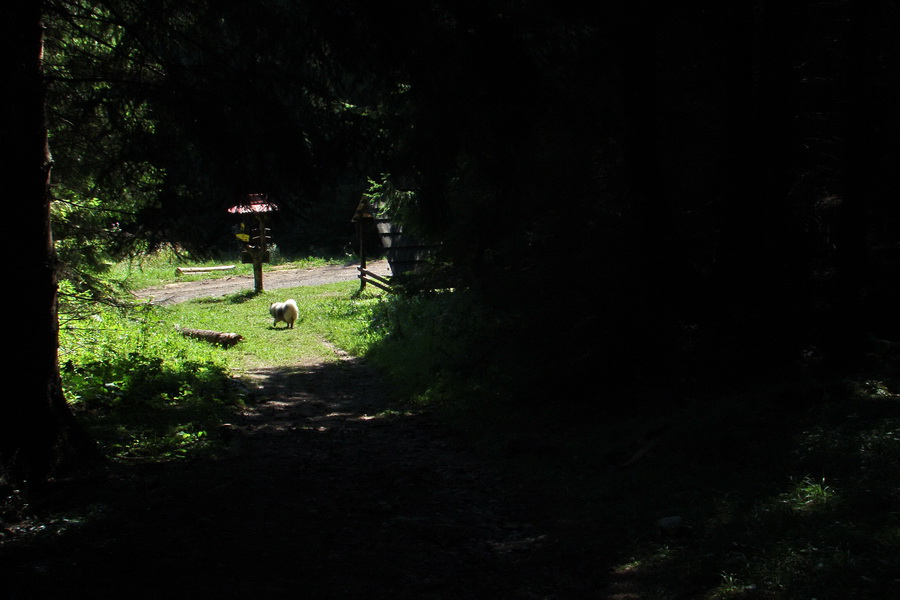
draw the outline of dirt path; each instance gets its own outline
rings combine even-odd
[[[177,282],[136,291],[135,296],[140,299],[149,299],[158,304],[172,304],[202,297],[216,297],[254,289],[254,279],[252,275],[245,275],[195,281]],[[263,285],[265,290],[270,290],[307,285],[320,285],[328,283],[358,279],[357,264],[333,265],[304,269],[272,269],[263,273]],[[389,276],[391,272],[387,261],[382,260],[368,263],[366,269],[378,275]]]
[[[106,598],[156,598],[171,596],[215,598],[390,599],[565,599],[596,598],[602,567],[593,572],[577,556],[559,546],[542,521],[496,467],[481,460],[447,430],[426,416],[391,412],[382,384],[365,363],[336,351],[340,360],[326,364],[302,364],[286,369],[260,369],[249,374],[255,401],[222,431],[230,440],[230,454],[220,460],[117,468],[102,485],[76,486],[62,495],[66,506],[90,507],[92,519],[49,523],[44,532],[0,545],[0,597],[4,600],[45,597]]]

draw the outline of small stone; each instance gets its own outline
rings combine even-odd
[[[678,516],[670,516],[662,518],[657,521],[657,525],[661,533],[671,536],[682,535],[691,529],[683,523],[682,517]]]

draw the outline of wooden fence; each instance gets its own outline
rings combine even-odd
[[[358,268],[362,289],[369,283],[387,291],[392,291],[390,278],[373,273],[366,268],[365,255],[365,238],[364,223],[374,222],[391,271],[392,277],[406,273],[415,273],[420,271],[434,250],[436,246],[424,243],[415,236],[403,231],[403,227],[384,216],[375,214],[364,197],[358,207],[353,220],[360,229],[359,233],[361,264]]]

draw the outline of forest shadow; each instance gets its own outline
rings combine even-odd
[[[649,394],[636,386],[604,420],[600,412],[560,414],[549,409],[543,422],[523,418],[496,435],[490,451],[504,457],[540,502],[539,510],[556,518],[556,535],[565,540],[573,557],[590,555],[610,573],[609,597],[642,598],[895,598],[900,584],[893,574],[900,571],[900,478],[896,469],[900,456],[900,385],[896,347],[890,356],[870,357],[869,367],[850,374],[822,378],[753,378],[686,396],[671,389]]]
[[[392,405],[380,380],[361,361],[348,358],[327,364],[255,371],[250,405],[218,431],[228,450],[215,457],[162,463],[126,462],[115,464],[103,484],[62,484],[39,510],[46,517],[29,534],[13,536],[0,547],[0,599],[52,596],[153,598],[173,592],[224,597],[399,598],[819,598],[895,598],[898,539],[900,402],[896,374],[878,369],[827,383],[758,383],[748,387],[713,390],[688,400],[632,393],[613,417],[535,419],[532,412],[509,413],[503,431],[449,431],[431,416]]]
[[[157,598],[170,593],[223,597],[398,598],[496,597],[511,589],[510,597],[528,597],[526,590],[553,586],[529,576],[520,558],[538,538],[497,484],[495,475],[425,416],[391,410],[378,383],[360,363],[350,359],[317,366],[256,371],[254,401],[219,430],[228,450],[218,456],[179,461],[115,463],[103,483],[60,483],[36,510],[44,517],[30,532],[17,534],[0,546],[0,599],[56,596]]]

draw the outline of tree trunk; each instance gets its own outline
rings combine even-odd
[[[798,235],[794,225],[790,203],[792,152],[797,143],[793,122],[794,108],[791,103],[795,81],[791,65],[794,28],[791,4],[749,0],[723,8],[727,28],[724,46],[730,50],[732,59],[723,86],[728,99],[728,122],[725,134],[726,157],[724,161],[725,183],[721,205],[721,237],[716,279],[721,291],[719,325],[735,346],[751,353],[754,360],[783,361],[781,352],[790,353],[799,323]]]
[[[871,183],[878,175],[870,170],[879,163],[875,148],[880,125],[872,101],[872,68],[876,59],[869,46],[869,37],[877,28],[873,10],[864,1],[850,2],[847,69],[843,122],[844,193],[834,238],[837,252],[834,328],[836,333],[833,345],[836,351],[843,349],[853,351],[861,341],[865,322],[862,312],[862,293],[870,273],[868,250],[866,242],[867,230],[866,216],[873,193]]]
[[[12,379],[6,382],[7,391],[0,400],[0,473],[17,484],[36,485],[85,465],[82,459],[97,457],[93,446],[78,426],[64,399],[58,363],[58,325],[55,256],[50,226],[50,175],[52,160],[49,151],[45,111],[46,93],[42,70],[43,34],[40,3],[12,3],[5,13],[2,36],[5,47],[0,60],[8,61],[3,71],[12,74],[12,80],[5,82],[4,103],[8,108],[2,123],[3,165],[8,171],[3,180],[7,188],[7,228],[11,231],[7,259],[18,262],[25,279],[14,282],[20,287],[8,288],[7,292],[18,294],[17,308],[10,317],[25,318],[36,330],[35,341],[12,355],[6,369]]]

